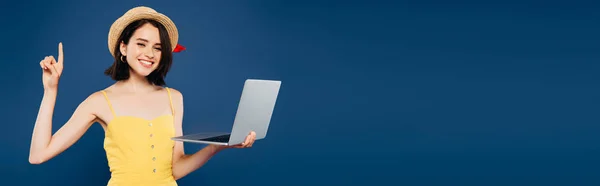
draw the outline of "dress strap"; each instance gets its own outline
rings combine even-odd
[[[106,100],[113,115],[114,116],[116,116],[116,114],[108,97],[105,91],[104,90],[100,91],[102,92]]]
[[[173,116],[175,113],[175,111],[173,105],[171,93],[170,89],[167,87],[166,88],[166,89],[168,93],[170,104],[171,109]]]

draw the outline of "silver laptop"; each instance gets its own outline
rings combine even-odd
[[[232,130],[229,132],[220,132],[198,133],[185,135],[171,138],[172,140],[179,141],[205,144],[228,145],[234,145],[241,144],[245,139],[248,134],[253,130],[256,134],[256,140],[264,139],[266,136],[279,91],[281,85],[281,81],[273,80],[247,79],[245,82],[233,124]]]

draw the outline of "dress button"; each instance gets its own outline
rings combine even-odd
[[[154,147],[154,145],[151,145],[152,150]]]
[[[149,122],[149,126],[152,126],[154,124],[150,123]]]
[[[150,134],[150,137],[153,137],[153,134]]]
[[[154,174],[156,171],[156,169],[153,169]]]
[[[156,159],[157,158],[153,157],[152,160],[155,161]]]

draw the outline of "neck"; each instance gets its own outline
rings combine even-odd
[[[121,81],[118,83],[128,91],[131,92],[135,93],[142,92],[146,92],[150,90],[155,87],[150,83],[149,83],[145,76],[140,76],[140,75],[134,72],[130,71],[130,75],[129,79]]]

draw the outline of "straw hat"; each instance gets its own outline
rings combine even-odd
[[[178,45],[178,31],[174,23],[171,19],[164,15],[158,12],[151,8],[143,6],[139,6],[131,9],[127,11],[124,15],[119,18],[111,25],[108,36],[108,47],[111,54],[114,58],[114,47],[118,41],[117,41],[125,27],[131,23],[137,20],[144,19],[150,19],[155,20],[162,24],[166,29],[170,38],[171,42],[172,50],[175,50]]]

